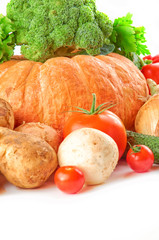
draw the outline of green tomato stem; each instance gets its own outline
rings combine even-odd
[[[96,97],[95,93],[91,94],[93,95],[93,100],[90,112],[89,114],[94,114],[96,110],[95,106],[96,108]]]
[[[74,108],[78,109],[74,111],[64,111],[67,112],[77,112],[89,115],[101,114],[103,112],[116,105],[117,104],[112,104],[112,102],[106,102],[100,105],[96,108],[96,94],[94,93],[92,93],[93,97],[92,105],[90,111],[87,110],[82,108],[78,107],[75,106]]]
[[[130,143],[129,141],[128,143],[129,145],[132,150],[132,153],[137,153],[141,151],[141,146],[134,145],[133,147]]]

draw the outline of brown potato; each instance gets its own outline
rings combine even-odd
[[[26,134],[13,131],[9,129],[0,127],[0,169],[1,173],[5,176],[8,181],[17,186],[23,188],[33,188],[41,186],[55,170],[57,166],[57,156],[55,151],[48,143],[41,139],[37,137]]]
[[[3,99],[0,98],[0,125],[1,127],[5,127],[11,129],[15,128],[14,127],[14,114],[11,106],[8,102]]]
[[[33,135],[39,137],[44,140],[53,147],[56,152],[57,152],[59,146],[61,141],[60,136],[57,131],[53,128],[43,123],[36,122],[32,122],[30,123],[25,123],[21,125],[14,129],[16,131],[24,133]]]

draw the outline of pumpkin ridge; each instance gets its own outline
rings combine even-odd
[[[43,64],[39,62],[35,62],[35,63],[32,67],[30,72],[27,78],[25,89],[23,104],[24,105],[23,110],[24,108],[22,115],[23,113],[23,119],[27,119],[28,117],[28,111],[29,113],[29,120],[25,122],[41,122],[43,114],[42,112],[41,114],[41,101],[38,99],[40,98],[39,96],[41,93],[41,88],[38,86],[40,86],[39,77],[40,69],[42,65]]]
[[[147,97],[149,93],[148,94],[148,89],[145,77],[143,75],[139,69],[133,64],[133,62],[126,58],[125,63],[124,61],[129,77],[133,80],[128,83],[127,84],[130,89],[130,93],[133,94],[132,98],[136,97],[136,99],[138,98],[139,105],[139,109],[143,104],[142,100],[140,100],[141,93],[141,89],[142,89],[144,84],[145,88],[143,90],[144,95]],[[125,57],[115,53],[111,53],[110,56],[112,59],[115,56],[117,59],[118,63],[121,62],[123,68],[123,65],[122,60],[125,59]],[[133,88],[136,91],[132,91]],[[146,82],[145,83],[145,84],[142,83]],[[136,83],[137,80],[137,85]],[[135,121],[135,116],[134,119]],[[139,80],[140,78],[140,82]],[[141,80],[142,78],[142,82]]]
[[[23,61],[23,63],[20,61],[17,62],[8,68],[7,66],[5,67],[9,69],[6,71],[0,79],[1,79],[0,84],[0,89],[1,97],[5,100],[6,100],[10,103],[12,107],[15,105],[14,111],[15,117],[15,126],[22,123],[23,115],[23,114],[24,109],[22,109],[23,97],[22,99],[23,93],[23,89],[24,85],[23,83],[25,80],[25,76],[28,76],[29,70],[31,67],[32,69],[32,64],[33,62],[26,60],[28,61]],[[11,74],[11,77],[8,82],[8,78],[9,74]],[[3,91],[4,86],[6,86],[6,87]],[[17,69],[18,71],[15,70]]]
[[[120,105],[122,104],[123,100],[124,94],[122,86],[122,80],[120,76],[119,77],[116,71],[115,72],[115,67],[116,63],[117,62],[113,61],[113,65],[105,60],[109,60],[109,55],[98,55],[100,56],[96,56],[96,58],[103,62],[106,65],[109,70],[108,80],[111,84],[114,90],[117,93],[112,96],[115,97],[115,102],[116,106],[112,109],[113,108],[109,109],[114,112],[114,109],[117,115],[125,121],[125,108],[121,109],[123,110],[121,112]]]
[[[145,80],[140,72],[140,70],[128,59],[124,59],[126,58],[122,56],[118,56],[118,54],[112,53],[106,56],[105,57],[108,59],[105,59],[107,63],[109,57],[109,59],[110,63],[108,62],[107,64],[113,64],[112,66],[114,69],[117,75],[121,80],[122,87],[123,93],[123,98],[125,102],[125,104],[123,108],[123,112],[122,116],[120,116],[124,122],[126,122],[130,121],[129,114],[130,115],[129,111],[134,111],[133,116],[134,116],[132,120],[131,121],[134,122],[137,108],[139,109],[143,104],[143,102],[138,99],[139,95],[147,95],[148,93],[147,85]],[[138,107],[134,108],[132,104],[132,99],[133,99],[138,102]],[[104,56],[98,56],[96,57],[98,58],[102,58],[104,59]],[[121,110],[119,108],[119,110],[121,114]],[[141,88],[142,90],[142,94],[141,93]],[[114,60],[115,57],[115,62]]]
[[[90,93],[91,98],[92,98],[92,92],[90,91],[88,82],[83,70],[83,69],[80,65],[76,60],[76,58],[79,56],[76,56],[70,59],[74,62],[75,65],[76,63],[77,68],[78,68],[80,73],[79,76],[82,80],[83,79],[84,82],[86,86],[87,91]],[[86,106],[86,110],[90,110],[87,108]],[[91,99],[90,100],[91,103]],[[79,108],[79,105],[78,106]]]
[[[117,89],[116,100],[117,98],[116,103],[117,103],[115,108],[115,112],[123,121],[124,123],[126,120],[126,114],[127,116],[125,105],[124,106],[121,112],[120,105],[121,104],[122,104],[124,97],[124,88],[122,87],[123,83],[123,81],[121,77],[116,70],[117,63],[116,62],[116,58],[114,62],[114,57],[111,57],[109,53],[109,55],[100,55],[95,57],[97,58],[104,62],[110,70],[110,76],[112,76],[113,81],[111,81],[111,77],[109,77],[109,80],[114,87],[114,89]],[[121,70],[125,72],[126,72],[126,69],[122,67]],[[114,80],[116,80],[115,84],[114,81]],[[113,110],[112,108],[111,110]]]
[[[112,76],[118,77],[119,80],[120,80],[120,85],[122,83],[121,78],[120,78],[117,76],[117,72],[116,74],[114,67],[112,65],[106,64],[106,62],[102,59],[105,58],[110,58],[108,57],[103,55],[98,57],[97,55],[96,57],[99,61],[103,62],[104,65],[107,66],[108,70],[109,68],[109,76],[114,75]],[[118,85],[119,86],[115,85],[114,81],[111,81],[113,80],[108,78],[111,83],[113,88],[115,89],[115,88],[120,86]],[[120,90],[119,87],[118,90]]]
[[[26,89],[27,81],[33,69],[36,64],[36,61],[34,65],[34,62],[29,72],[28,73],[28,74],[24,81],[25,81],[24,84],[23,95],[22,100],[23,98],[22,105],[22,109],[25,109],[25,107],[24,107],[26,103]],[[23,59],[22,61],[24,61]]]
[[[120,61],[121,62],[124,60],[125,65],[127,66],[131,73],[132,67],[133,65],[133,73],[134,71],[136,75],[137,75],[144,80],[145,80],[145,78],[140,70],[134,65],[132,61],[127,58],[126,58],[123,56],[116,53],[111,53],[110,52],[109,57],[114,58],[114,57]]]
[[[89,71],[90,74],[91,70],[90,68],[86,68],[86,67],[82,65],[81,67],[80,63],[81,64],[83,60],[85,60],[84,63],[86,60],[86,64],[89,60],[89,62],[92,61],[90,62],[94,61],[95,57],[91,56],[83,55],[85,56],[82,56],[78,55],[74,57],[73,60],[75,60],[78,65],[80,68],[83,74],[84,75],[87,82],[88,89],[93,89],[89,91],[92,93],[91,94],[94,92],[93,88],[97,88],[98,84],[95,80],[94,84],[95,82],[95,87],[92,86],[92,81],[87,81],[91,78],[87,78],[86,75]],[[77,60],[79,59],[80,61]],[[91,68],[91,65],[90,66]],[[92,98],[92,95],[91,96]]]
[[[76,61],[76,58],[78,58],[78,55],[73,57],[72,56],[71,60],[73,63],[78,73],[78,81],[79,79],[83,82],[83,86],[85,90],[89,96],[87,100],[87,102],[83,100],[83,102],[79,101],[80,102],[77,102],[76,106],[75,106],[73,102],[72,101],[70,106],[75,107],[77,106],[79,107],[83,107],[83,105],[86,110],[90,110],[90,108],[92,100],[92,93],[94,93],[90,91],[90,89],[87,79],[87,77],[86,77],[82,67],[80,66],[79,62]],[[74,111],[74,108],[73,109]]]
[[[39,85],[40,90],[39,93],[39,97],[38,95],[39,101],[38,100],[39,104],[39,111],[38,113],[40,120],[40,122],[43,122],[45,125],[45,119],[44,121],[41,121],[41,119],[43,119],[44,114],[45,116],[44,106],[44,102],[45,96],[42,95],[44,95],[42,86],[42,82],[41,75],[43,70],[41,69],[45,66],[43,65],[47,65],[47,63],[48,59],[46,62],[41,65],[39,69],[39,73],[37,77],[37,78]]]
[[[72,61],[72,59],[64,57],[60,57],[56,58],[50,59],[43,64],[43,73],[47,68],[47,73],[41,75],[41,78],[48,83],[44,88],[45,93],[47,85],[52,86],[49,91],[49,95],[52,96],[52,101],[46,97],[44,104],[46,106],[46,100],[48,105],[56,105],[54,112],[49,111],[49,116],[52,113],[51,117],[48,116],[48,113],[45,106],[45,111],[44,122],[47,123],[48,125],[48,119],[52,117],[52,119],[56,116],[56,120],[51,125],[53,128],[62,130],[64,121],[68,118],[71,113],[66,111],[70,111],[70,106],[90,106],[88,102],[88,93],[88,89],[85,82],[81,76],[81,70],[76,62]],[[87,96],[87,98],[80,99],[82,96]],[[92,97],[90,93],[90,104]],[[52,88],[56,88],[54,92]],[[60,119],[60,124],[58,123]]]
[[[18,60],[13,60],[5,62],[2,64],[0,64],[0,79],[3,75],[3,73],[4,75],[6,71],[7,73],[7,71],[10,67],[15,65],[15,64],[19,62]],[[5,65],[7,65],[7,66],[5,69]]]
[[[88,62],[87,60],[90,60],[92,63],[92,58],[96,66],[92,66],[93,71],[96,71],[97,68],[99,72],[103,72],[102,76],[98,78],[99,82],[93,80],[92,82],[94,83],[95,81],[95,86],[93,86],[90,84],[92,83],[87,80],[87,84],[91,90],[91,93],[95,93],[98,95],[100,95],[97,93],[102,91],[100,90],[103,89],[103,93],[104,92],[102,96],[97,96],[97,105],[99,105],[103,103],[104,102],[110,102],[112,101],[112,97],[109,96],[111,95],[106,93],[112,91],[118,92],[119,88],[119,86],[114,84],[114,81],[111,81],[112,76],[113,76],[112,72],[112,68],[105,63],[102,59],[99,59],[95,57],[89,56],[85,56],[85,60]],[[84,74],[84,70],[86,67],[86,75],[87,73],[87,72],[91,71],[89,68],[90,65],[88,64],[87,66],[81,65],[83,57],[79,56],[77,56],[73,58],[78,64],[81,68]],[[115,95],[114,93],[113,98],[115,105],[118,101],[117,102],[118,97],[116,93]],[[116,109],[116,111],[118,106],[114,107],[112,107],[111,110],[112,112],[115,108]],[[97,74],[92,72],[92,77]],[[85,79],[89,79],[88,75]],[[109,99],[107,99],[107,94],[109,97]],[[118,89],[118,90],[116,89],[117,87]],[[103,57],[105,57],[104,55]],[[109,87],[109,91],[108,89]]]

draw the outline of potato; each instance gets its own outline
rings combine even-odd
[[[49,126],[44,124],[45,123],[34,122],[30,122],[32,123],[25,123],[21,125],[14,129],[16,131],[24,133],[33,135],[39,137],[44,140],[53,147],[56,152],[57,152],[59,146],[61,141],[60,136],[57,131],[53,128]]]
[[[33,188],[41,186],[55,170],[57,166],[57,156],[55,151],[48,143],[41,139],[37,137],[22,133],[13,131],[9,129],[0,127],[0,170],[2,174],[6,177],[8,181],[17,186],[23,188]]]
[[[119,154],[118,148],[116,143],[111,137],[104,133],[98,130],[91,128],[83,128],[74,131],[66,137],[59,147],[58,154],[58,160],[60,166],[76,166],[80,168],[83,172],[85,176],[85,180],[87,185],[91,185],[100,184],[106,181],[106,179],[110,176],[118,162]]]
[[[0,98],[0,127],[5,127],[11,129],[15,128],[14,127],[14,114],[11,106],[8,102],[3,99]]]

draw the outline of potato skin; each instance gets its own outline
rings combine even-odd
[[[13,130],[20,132],[33,135],[39,137],[44,140],[57,152],[59,146],[61,141],[59,133],[53,128],[43,123],[36,122],[33,122],[29,123],[24,123]]]
[[[0,98],[0,127],[5,127],[11,129],[15,128],[14,127],[14,114],[11,106],[8,102],[3,99]]]
[[[16,186],[23,188],[35,188],[41,186],[55,170],[57,166],[57,156],[54,149],[47,143],[39,138],[34,136],[30,136],[30,135],[17,132],[4,128],[0,127],[0,170],[7,180]]]

